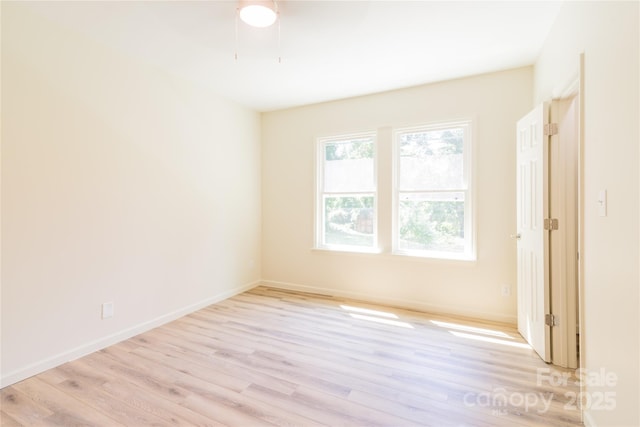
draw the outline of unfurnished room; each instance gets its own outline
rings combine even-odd
[[[343,1],[323,0],[151,1],[4,1],[0,1],[1,236],[0,269],[0,426],[589,426],[640,426],[640,1]]]

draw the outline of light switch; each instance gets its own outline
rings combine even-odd
[[[598,193],[598,201],[597,199],[598,207],[598,215],[601,217],[606,217],[607,215],[607,191],[605,190],[600,190]]]

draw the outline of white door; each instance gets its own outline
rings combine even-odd
[[[545,324],[545,316],[549,311],[549,266],[548,257],[549,233],[543,225],[548,213],[548,138],[544,133],[545,124],[548,123],[548,103],[539,106],[517,122],[517,189],[518,277],[517,288],[518,310],[518,331],[546,363],[551,361],[550,327]]]

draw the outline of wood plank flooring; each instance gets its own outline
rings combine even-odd
[[[571,398],[579,392],[574,376],[562,387],[551,388],[549,378],[572,374],[543,363],[511,326],[440,316],[329,297],[258,287],[161,327],[13,385],[1,390],[0,425],[5,426],[34,425],[153,426],[339,426],[580,426],[580,412],[571,406]]]

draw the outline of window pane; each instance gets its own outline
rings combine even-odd
[[[449,129],[401,133],[399,142],[400,166],[400,189],[407,190],[464,189],[463,161],[464,139],[464,127],[458,127]]]
[[[364,192],[374,191],[375,187],[374,176],[374,143],[372,137],[330,143],[326,143],[324,147],[324,192]]]
[[[404,193],[400,195],[399,206],[399,240],[398,245],[400,250],[422,250],[448,252],[463,253],[465,249],[464,230],[465,219],[464,214],[464,192],[444,192],[442,193]]]
[[[374,243],[374,196],[368,196],[346,197],[337,196],[335,197],[324,197],[324,210],[325,226],[323,239],[325,244],[330,245],[343,245],[369,247],[373,247]]]

